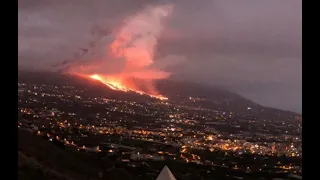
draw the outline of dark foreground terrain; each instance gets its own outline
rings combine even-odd
[[[59,148],[50,142],[46,141],[26,130],[19,129],[18,134],[18,179],[32,179],[51,180],[56,179],[63,180],[106,179],[131,179],[131,176],[123,169],[112,168],[111,164],[106,161],[102,161],[93,155],[79,152],[75,152]],[[100,178],[102,168],[108,169],[108,165],[112,170],[105,171],[104,178]]]

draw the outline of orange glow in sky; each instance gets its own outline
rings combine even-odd
[[[156,6],[150,6],[137,13],[127,18],[124,25],[118,29],[114,35],[114,40],[107,46],[107,51],[116,63],[119,59],[119,65],[122,61],[123,66],[119,72],[110,74],[102,68],[111,66],[108,60],[111,57],[103,57],[104,61],[101,66],[91,64],[87,66],[77,67],[70,72],[75,72],[75,74],[86,74],[86,76],[99,81],[114,90],[125,91],[123,92],[131,91],[163,100],[168,99],[159,93],[154,85],[154,80],[167,79],[170,75],[170,73],[158,69],[153,66],[154,62],[155,47],[164,27],[163,21],[171,12],[173,7],[170,5],[160,5]],[[106,72],[104,73],[100,73],[96,74],[96,72]]]

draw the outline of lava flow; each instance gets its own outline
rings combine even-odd
[[[130,90],[130,89],[127,88],[123,86],[119,83],[115,81],[112,81],[104,79],[100,76],[96,74],[92,75],[89,77],[96,80],[98,80],[109,87],[114,90],[124,91],[126,92]]]
[[[116,81],[112,81],[112,80],[105,79],[99,75],[97,74],[93,74],[95,75],[91,75],[90,78],[97,80],[104,84],[110,88],[114,90],[122,91],[126,92],[131,91],[137,93],[141,95],[145,95],[162,100],[167,100],[168,98],[161,95],[154,95],[141,91],[129,88],[126,87],[122,85]]]

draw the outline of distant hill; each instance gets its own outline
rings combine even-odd
[[[292,119],[299,114],[293,112],[280,110],[279,109],[264,107],[235,93],[217,87],[213,87],[195,83],[187,82],[177,82],[169,80],[162,80],[155,83],[160,93],[168,97],[170,102],[177,103],[182,103],[186,105],[195,105],[192,101],[188,101],[189,97],[199,98],[204,100],[196,102],[196,106],[204,107],[208,108],[233,111],[240,113],[246,111],[248,107],[252,109],[252,114],[262,117],[276,117],[288,119]],[[31,72],[19,71],[18,76],[19,82],[23,82],[41,84],[71,85],[86,89],[97,96],[107,96],[110,98],[125,100],[144,101],[149,101],[154,99],[134,93],[115,91],[106,87],[106,86],[99,82],[86,79],[71,75],[64,75],[56,73],[42,72]]]
[[[18,73],[18,81],[21,82],[37,84],[61,85],[71,86],[75,86],[75,87],[87,89],[91,94],[95,94],[97,96],[107,96],[110,98],[112,98],[124,100],[150,100],[150,98],[145,96],[141,96],[135,93],[116,91],[106,87],[105,85],[97,81],[93,81],[89,79],[82,78],[77,76],[66,74],[61,74],[49,72],[28,72],[22,71]]]
[[[209,100],[219,101],[228,100],[243,100],[250,104],[254,106],[259,105],[255,103],[244,98],[239,95],[223,89],[215,88],[199,84],[187,82],[176,82],[168,80],[159,80],[155,84],[160,93],[170,98],[170,100],[178,100],[185,99],[190,97],[198,97],[205,98]],[[122,92],[111,90],[101,83],[97,82],[71,75],[64,75],[56,73],[48,72],[28,72],[20,71],[18,74],[18,78],[19,82],[25,82],[39,84],[51,84],[83,86],[92,90],[98,90],[103,93],[113,94],[118,93],[125,94]],[[142,96],[138,95],[140,98]],[[131,93],[124,93],[129,94]]]

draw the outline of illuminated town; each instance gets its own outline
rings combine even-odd
[[[264,112],[263,108],[247,107],[243,112],[237,111],[207,108],[202,106],[201,102],[206,100],[198,97],[186,97],[184,101],[176,102],[156,100],[140,101],[129,101],[109,98],[102,96],[96,96],[84,89],[73,86],[18,83],[19,104],[18,109],[19,115],[18,128],[27,130],[50,141],[58,143],[71,151],[81,151],[89,153],[96,153],[109,158],[115,157],[118,162],[129,167],[139,166],[143,162],[151,166],[155,163],[161,163],[169,161],[186,164],[194,164],[208,170],[205,176],[209,176],[216,169],[231,169],[236,172],[251,173],[265,172],[278,174],[282,173],[300,177],[302,156],[301,129],[302,117],[298,115],[285,117],[281,120],[277,119],[280,115],[268,118],[260,117],[258,112]],[[227,176],[237,177],[231,174]]]

